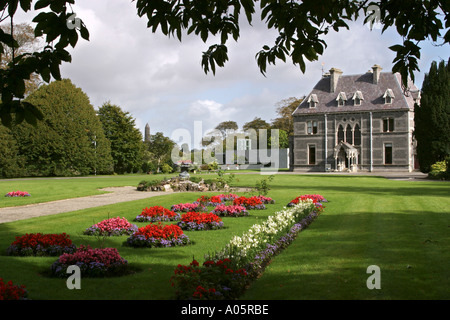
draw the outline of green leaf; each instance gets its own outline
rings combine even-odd
[[[38,10],[46,7],[49,6],[52,0],[38,0],[35,5],[35,10]]]

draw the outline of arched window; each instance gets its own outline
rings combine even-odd
[[[338,132],[338,143],[342,141],[344,141],[344,129],[342,125],[339,125]]]
[[[356,146],[360,146],[361,144],[361,134],[360,127],[357,123],[355,126],[354,133],[354,145]]]
[[[353,134],[352,129],[350,125],[351,124],[347,125],[346,132],[346,142],[350,144],[353,144]]]

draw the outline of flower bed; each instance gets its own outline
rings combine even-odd
[[[215,214],[211,213],[188,212],[181,216],[181,221],[177,223],[181,229],[190,231],[195,230],[214,230],[219,229],[223,227],[223,223],[222,219]]]
[[[22,256],[57,256],[66,253],[71,253],[76,250],[76,246],[72,244],[72,241],[67,233],[57,234],[49,234],[34,233],[30,234],[26,234],[19,237],[15,237],[15,241],[11,243],[11,244],[7,250],[7,255]]]
[[[12,281],[9,281],[5,284],[2,278],[0,278],[0,300],[22,300],[26,299],[28,293],[24,285],[13,285]]]
[[[261,195],[257,196],[258,200],[259,198],[263,204],[274,204],[275,202],[276,201],[272,199],[272,198]]]
[[[296,205],[278,212],[259,225],[255,225],[241,237],[234,237],[223,250],[211,256],[206,256],[207,260],[200,269],[198,262],[194,261],[188,266],[179,265],[175,270],[175,275],[171,278],[172,286],[176,287],[176,296],[180,299],[206,299],[211,300],[224,299],[228,300],[238,299],[252,280],[257,278],[272,258],[293,241],[299,232],[308,226],[319,215],[319,211],[311,199],[306,199],[301,201]],[[225,265],[224,269],[217,269],[217,265]]]
[[[237,198],[233,200],[233,204],[236,205],[244,206],[247,210],[252,210],[256,209],[257,210],[261,210],[266,209],[266,208],[262,201],[259,197],[255,196],[253,196],[249,198],[243,196]]]
[[[210,196],[212,197],[202,195],[201,197],[197,199],[196,203],[199,203],[205,206],[217,206],[223,204],[224,204],[229,201],[233,201],[234,199],[238,198],[238,196],[234,194],[219,194],[221,195]]]
[[[297,204],[301,201],[303,201],[307,199],[311,199],[313,202],[314,203],[320,203],[327,202],[327,201],[323,196],[315,194],[309,194],[307,195],[302,195],[297,197],[289,202],[287,205],[289,207],[295,206]]]
[[[80,269],[81,275],[87,277],[99,277],[118,276],[126,274],[128,270],[128,262],[123,258],[120,255],[116,248],[92,248],[89,246],[85,246],[81,245],[75,253],[61,255],[58,260],[53,263],[51,267],[51,274],[57,277],[67,278],[67,268],[72,265],[77,265]]]
[[[265,248],[267,243],[275,243],[281,235],[286,234],[293,225],[317,209],[311,198],[306,200],[301,201],[296,205],[278,212],[273,215],[268,217],[263,223],[254,225],[245,233],[241,236],[234,236],[224,249],[216,254],[214,258],[210,258],[211,260],[228,258],[233,260],[236,264],[243,267],[252,261],[257,253]]]
[[[83,233],[87,235],[100,236],[115,236],[130,235],[137,231],[138,227],[136,225],[132,224],[125,218],[116,217],[114,218],[106,219],[88,228]]]
[[[135,221],[144,222],[172,221],[178,220],[181,218],[180,214],[170,210],[161,206],[152,206],[154,207],[147,208],[147,207],[142,210],[142,213],[135,218]]]
[[[252,278],[257,278],[259,274],[263,271],[273,257],[278,254],[285,248],[289,246],[296,238],[299,232],[306,228],[318,217],[319,213],[318,211],[314,211],[297,223],[290,229],[288,233],[279,238],[274,244],[266,243],[266,248],[257,253],[253,261],[246,265],[246,270],[251,274]]]
[[[13,192],[9,192],[4,196],[7,197],[27,197],[31,196],[28,192],[22,191],[11,191]]]
[[[249,213],[245,207],[238,205],[218,205],[214,210],[210,212],[219,216],[236,217],[247,216],[250,214]]]
[[[199,203],[181,203],[183,204],[178,204],[172,205],[171,210],[175,212],[200,212],[205,210],[205,206],[203,204]]]
[[[181,246],[186,245],[190,243],[188,236],[184,234],[182,229],[176,225],[166,225],[164,226],[159,223],[157,224],[150,224],[144,227],[138,229],[134,234],[129,237],[125,243],[125,245],[136,247],[164,247]]]
[[[246,270],[242,268],[235,268],[231,260],[227,259],[215,261],[210,260],[206,261],[200,266],[195,259],[187,266],[179,264],[174,271],[174,276],[171,277],[171,285],[175,287],[177,299],[186,300],[192,299],[211,300],[229,300],[237,298],[242,293],[248,281],[248,274]]]

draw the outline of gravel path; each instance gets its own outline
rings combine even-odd
[[[110,192],[105,194],[84,197],[69,199],[55,201],[16,207],[0,208],[0,224],[8,222],[27,219],[47,215],[51,215],[66,212],[74,211],[117,203],[130,201],[148,198],[161,195],[171,194],[171,192],[145,192],[137,191],[135,187],[128,186],[130,187],[114,187],[102,189],[101,190]]]

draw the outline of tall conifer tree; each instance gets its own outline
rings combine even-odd
[[[429,73],[425,75],[422,90],[422,94],[420,104],[415,104],[415,137],[417,141],[417,153],[421,172],[429,172],[431,165],[439,161],[444,161],[450,154],[450,64],[442,60],[439,64],[434,61],[431,66]]]

